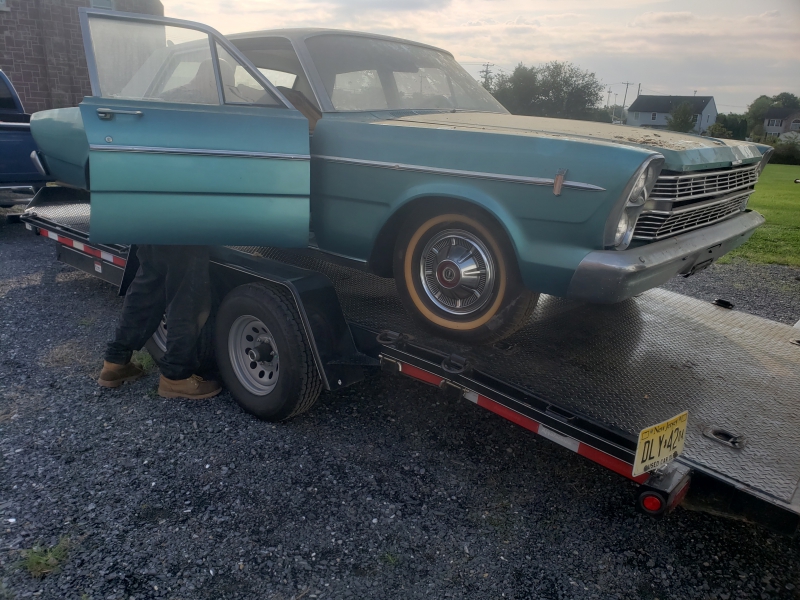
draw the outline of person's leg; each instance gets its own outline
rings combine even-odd
[[[200,333],[210,313],[211,300],[208,247],[171,247],[164,253],[170,257],[166,282],[167,314],[167,350],[161,362],[162,375],[159,384],[159,395],[168,398],[200,399],[213,397],[222,390],[217,382],[204,380],[195,374],[197,367],[197,345]]]
[[[166,267],[158,259],[153,246],[139,246],[137,254],[140,263],[136,276],[127,291],[124,299],[122,313],[116,329],[114,340],[108,344],[105,359],[109,362],[117,364],[125,364],[129,362],[133,351],[141,349],[157,328],[164,314]]]
[[[115,334],[114,340],[107,345],[104,364],[98,383],[105,387],[117,387],[126,381],[131,381],[142,375],[141,370],[129,362],[133,351],[141,348],[157,328],[164,313],[165,300],[164,285],[166,269],[157,259],[150,246],[141,246],[136,253],[140,264],[136,275],[125,296],[122,313]]]

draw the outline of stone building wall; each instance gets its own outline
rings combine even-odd
[[[11,80],[19,94],[26,112],[31,113],[46,109],[76,106],[87,95],[91,94],[78,15],[78,7],[89,7],[93,0],[6,0],[7,10],[0,10],[0,67]],[[160,0],[104,0],[102,4],[112,6],[118,10],[151,14],[163,16],[163,6]]]

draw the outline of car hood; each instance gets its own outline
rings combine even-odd
[[[542,137],[565,138],[595,142],[641,147],[661,153],[666,157],[665,169],[675,171],[688,171],[733,166],[761,161],[762,148],[755,144],[734,140],[725,140],[650,128],[640,128],[596,122],[490,113],[457,112],[449,113],[416,114],[379,122],[385,125],[419,127],[445,128],[458,130],[483,131],[490,134],[499,134]]]

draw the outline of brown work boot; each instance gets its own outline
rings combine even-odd
[[[159,384],[158,393],[161,397],[168,398],[203,399],[210,398],[220,393],[222,388],[216,381],[206,381],[202,377],[195,375],[183,380],[172,380],[161,375]]]
[[[129,362],[127,364],[121,365],[104,361],[103,367],[98,380],[98,384],[103,387],[114,388],[121,386],[125,382],[130,382],[139,378],[143,375],[143,371],[133,363]]]

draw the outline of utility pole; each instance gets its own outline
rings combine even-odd
[[[613,91],[609,88],[607,91],[608,95],[607,101],[606,108],[610,107],[610,99],[612,92]]]
[[[615,114],[618,94],[616,92],[614,95],[615,101],[612,112],[612,123],[616,115]]]
[[[694,96],[696,96],[697,90],[694,90]]]
[[[491,86],[492,78],[492,72],[490,68],[496,65],[487,62],[483,64],[484,69],[479,73],[483,76],[483,80],[482,84],[485,89],[490,90]]]
[[[629,85],[632,85],[632,82],[623,82],[621,83],[625,83],[626,87],[625,94],[622,107],[622,113],[621,118],[624,118],[624,113],[627,95]]]

